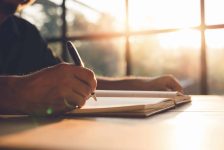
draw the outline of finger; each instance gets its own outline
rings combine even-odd
[[[79,66],[74,65],[70,65],[70,68],[73,73],[73,75],[83,80],[89,79],[90,77],[93,78],[94,76],[94,74],[90,69]]]
[[[71,91],[69,95],[65,97],[67,98],[64,98],[67,100],[70,105],[74,106],[78,106],[80,108],[81,107],[85,104],[86,100],[83,96],[76,92],[72,91]]]
[[[80,67],[74,67],[73,70],[74,71],[73,74],[75,78],[77,78],[83,82],[87,84],[91,87],[91,88],[93,92],[96,88],[96,84],[97,84],[96,78],[94,72],[86,68]]]
[[[96,90],[97,82],[95,78],[89,78],[85,80],[82,79],[76,76],[74,77],[78,79],[81,81],[81,82],[85,84],[89,87],[90,87],[91,91],[92,92]]]
[[[172,78],[167,86],[170,90],[175,91],[183,92],[183,89],[179,82],[174,78]]]
[[[67,92],[65,92],[59,96],[55,99],[50,102],[46,102],[48,103],[48,108],[51,108],[51,112],[52,110],[53,114],[56,114],[65,112],[75,109],[77,107],[82,107],[85,103],[86,99],[81,95],[79,93],[75,92],[72,89],[68,88],[67,88],[63,90]]]
[[[72,81],[70,87],[71,85],[71,90],[72,88],[73,92],[75,92],[81,95],[85,98],[89,96],[92,92],[93,90],[91,86],[82,81],[78,79],[76,79]]]

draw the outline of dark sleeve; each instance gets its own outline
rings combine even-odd
[[[57,59],[57,58],[53,56],[52,51],[48,48],[46,43],[41,36],[39,32],[36,28],[36,27],[31,24],[27,22],[25,22],[26,25],[22,27],[21,28],[22,34],[23,34],[19,40],[18,46],[19,46],[18,50],[20,51],[19,55],[17,71],[20,74],[25,74],[39,70],[43,68],[55,65],[61,62]]]

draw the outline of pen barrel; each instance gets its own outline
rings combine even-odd
[[[71,57],[72,57],[72,59],[77,66],[85,67],[84,66],[84,64],[76,48],[71,41],[68,41],[67,44],[67,48],[69,52]]]
[[[84,67],[84,64],[78,52],[78,51],[71,41],[69,41],[65,44],[68,44],[66,45],[71,57],[72,57],[73,60],[76,65],[79,66]],[[96,102],[97,100],[95,93],[92,93],[91,96]]]

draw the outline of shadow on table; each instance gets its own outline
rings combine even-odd
[[[13,148],[5,147],[0,147],[0,150],[64,150],[62,149],[58,149],[52,148],[54,149],[46,148],[48,149],[44,148],[17,148],[11,147]],[[67,148],[66,150],[68,150]]]
[[[43,118],[45,117],[40,117],[22,116],[0,116],[0,136],[6,135],[19,132],[26,130],[32,129],[41,126],[57,122],[61,121],[64,118],[58,117],[49,117]]]

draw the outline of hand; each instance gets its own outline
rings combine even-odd
[[[14,98],[16,105],[18,111],[22,113],[40,115],[52,114],[56,114],[63,113],[72,109],[74,109],[67,106],[66,102],[75,107],[75,106],[82,107],[85,103],[89,96],[96,88],[96,79],[94,74],[91,70],[81,67],[76,66],[71,64],[62,63],[52,67],[47,68],[29,75],[20,77],[14,82],[13,89],[15,97]]]
[[[146,80],[145,85],[146,83],[145,87],[146,86],[152,90],[163,90],[168,91],[166,90],[174,91],[178,91],[183,93],[183,89],[182,87],[176,78],[172,75],[165,75],[157,77],[147,80],[149,81]]]

